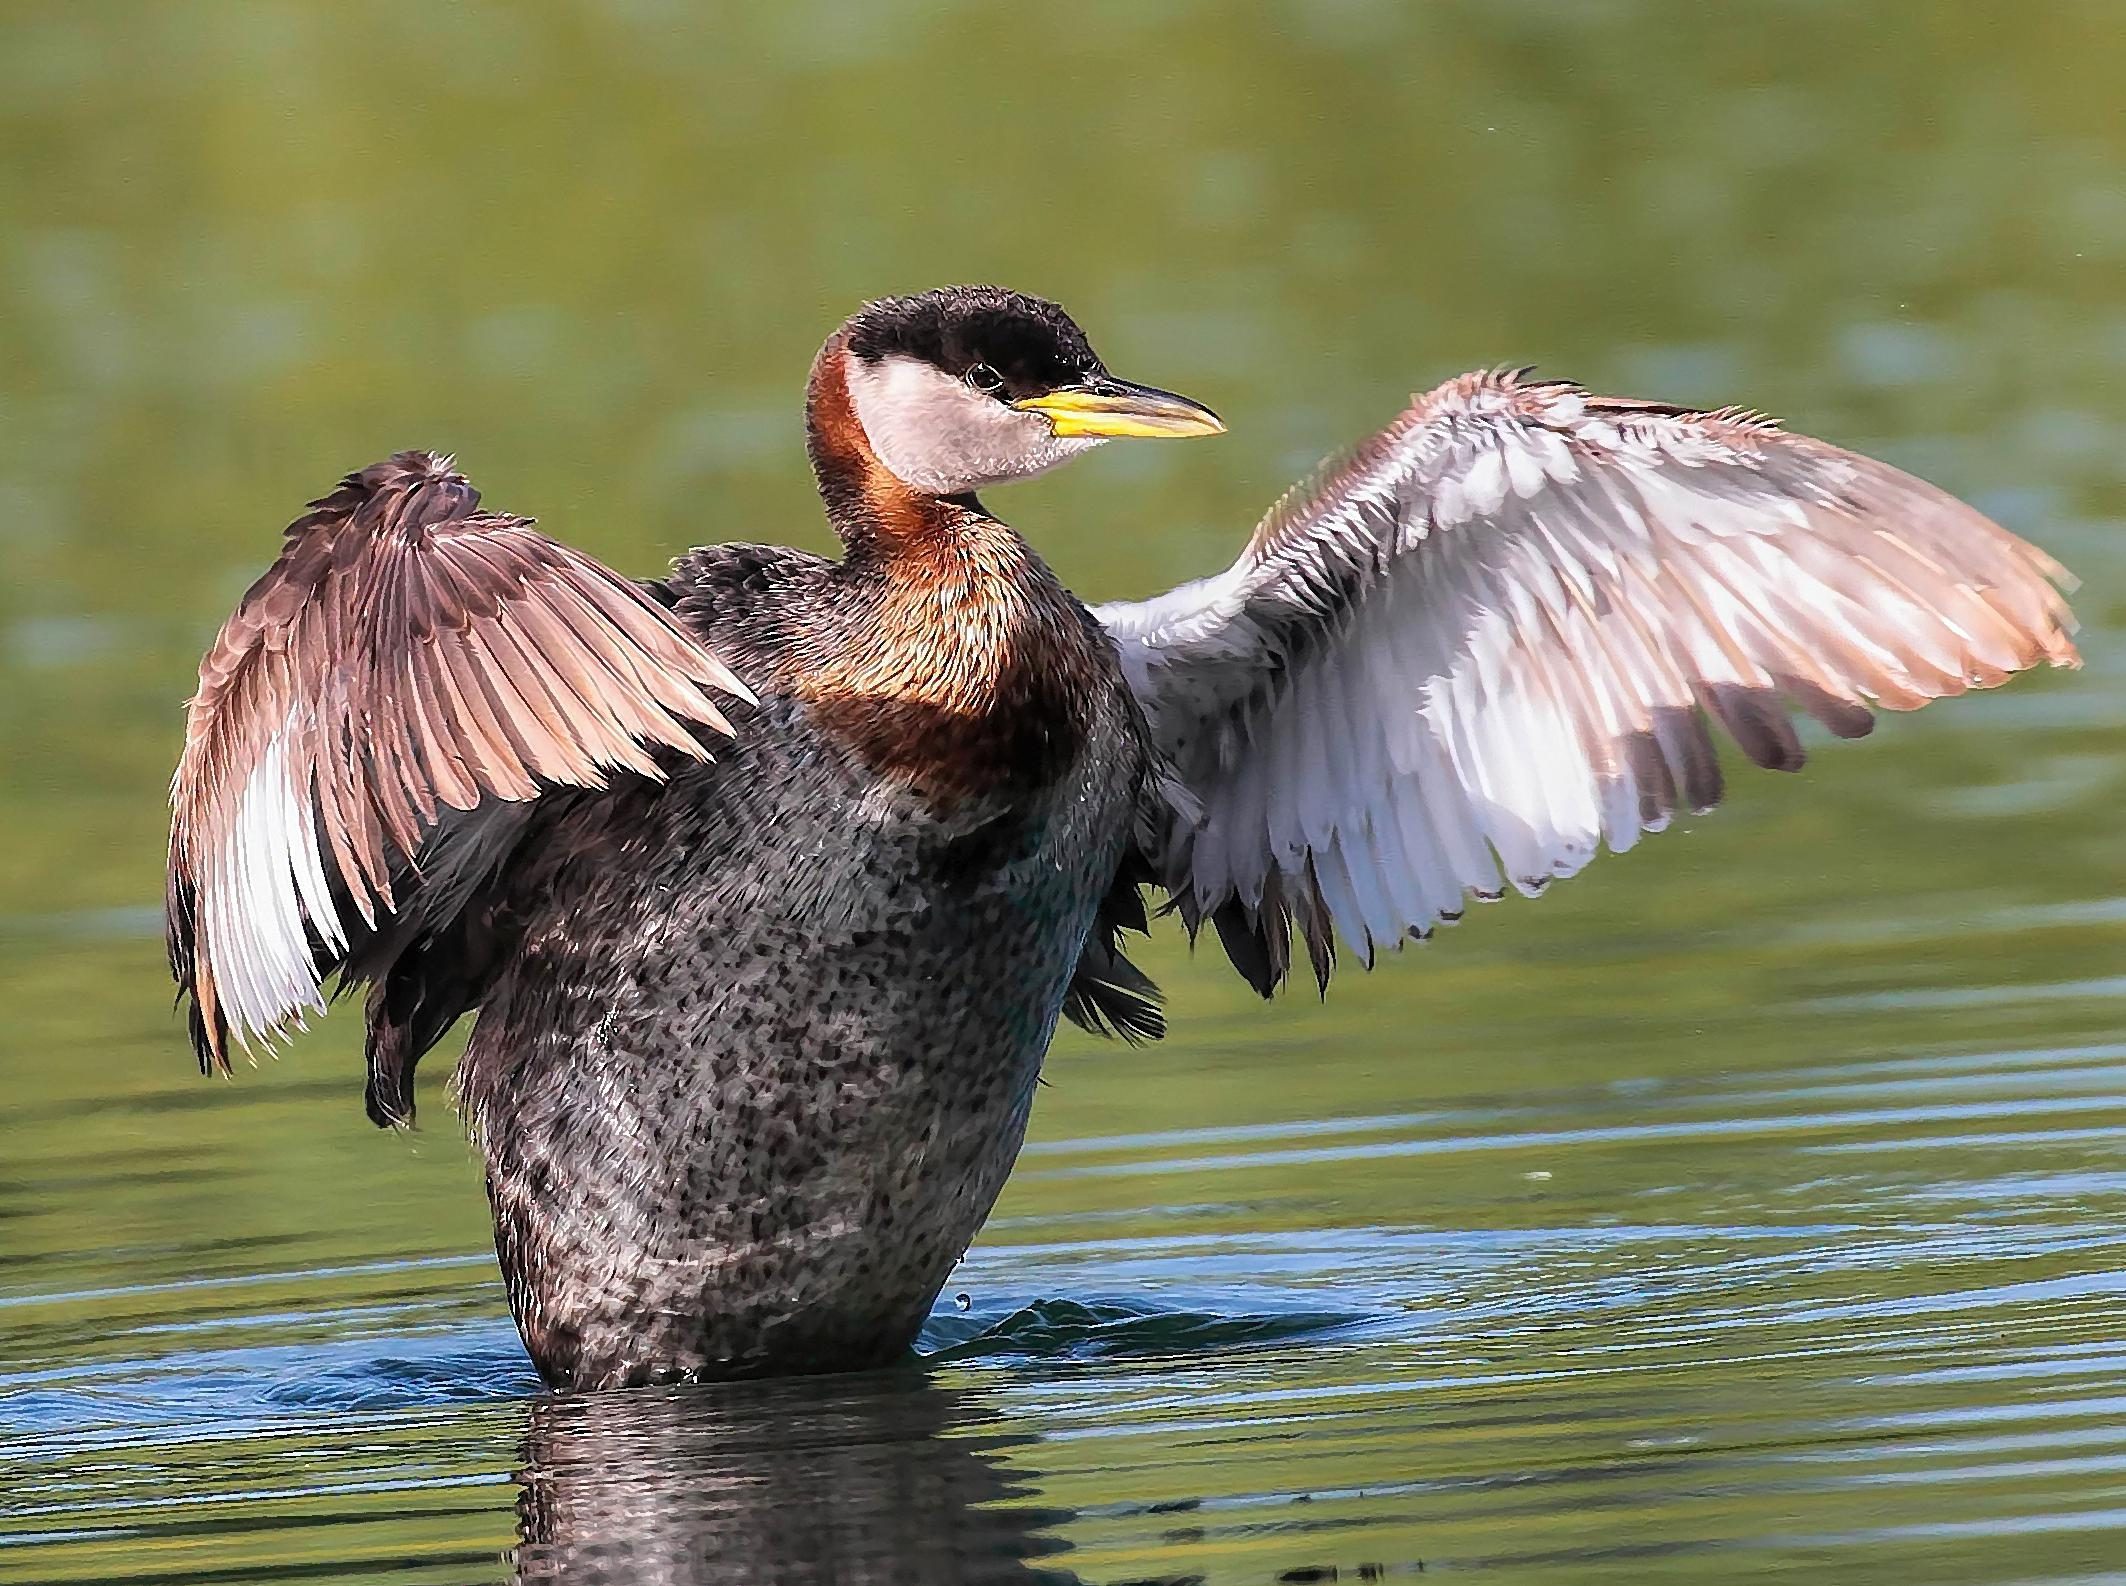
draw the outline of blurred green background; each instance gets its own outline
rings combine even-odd
[[[163,796],[198,653],[300,505],[348,469],[406,445],[452,449],[489,501],[638,574],[694,543],[737,537],[829,546],[800,447],[800,386],[815,346],[865,296],[986,278],[1061,299],[1116,370],[1208,400],[1234,433],[1203,446],[1124,448],[992,499],[1089,599],[1147,593],[1220,567],[1285,483],[1446,373],[1509,362],[1652,398],[1751,405],[1928,474],[2075,566],[2089,669],[1942,706],[1786,779],[1738,781],[1732,807],[1529,905],[1508,904],[1332,993],[1265,1006],[1166,932],[1148,962],[1172,992],[1173,1040],[1128,1057],[1067,1034],[979,1269],[1012,1302],[1109,1286],[1215,1316],[1319,1289],[1399,1321],[1364,1346],[1245,1358],[1264,1399],[1449,1359],[1565,1369],[1502,1318],[1634,1339],[1687,1423],[1804,1457],[1860,1379],[1823,1366],[1855,1324],[1822,1308],[1893,1299],[1934,1319],[1881,1345],[1914,1370],[2023,1337],[2114,1360],[2122,1187],[2120,707],[2126,388],[2126,13],[2106,2],[1553,0],[1189,3],[375,4],[10,0],[0,14],[0,1425],[17,1427],[18,1494],[70,1471],[58,1510],[0,1497],[0,1542],[100,1520],[119,1490],[175,1505],[201,1472],[126,1412],[9,1399],[93,1368],[152,1383],[197,1326],[240,1346],[397,1335],[407,1314],[497,1329],[483,1200],[429,1064],[420,1134],[381,1136],[361,1121],[356,1020],[341,1013],[278,1062],[219,1085],[192,1076],[159,955]],[[1987,1579],[2116,1557],[2117,1531],[2058,1517],[2120,1503],[2124,1442],[2053,1478],[1901,1475],[1896,1504],[1845,1486],[1812,1519],[1777,1461],[1731,1479],[1787,1495],[1680,1515],[1628,1505],[1570,1530],[1587,1569],[1610,1533],[1705,1530],[1784,1562],[1776,1537],[1999,1514],[1997,1530],[1928,1545],[1926,1578]],[[1066,1442],[1042,1373],[975,1363],[975,1425],[998,1418],[1049,1452],[1013,1456],[1046,1499],[1099,1519],[1057,1523],[1088,1571],[1195,1567],[1217,1550],[1146,1540],[1113,1508],[1147,1480],[1096,1462],[1040,1482]],[[1705,1360],[1756,1381],[1715,1325],[1776,1317],[1794,1396],[1827,1396],[1814,1431],[1693,1400]],[[1364,1548],[1270,1528],[1209,1572],[1239,1580]],[[1306,1424],[1337,1487],[1401,1478],[1415,1456]],[[75,1432],[112,1415],[146,1453],[124,1480],[85,1474]],[[489,1411],[451,1459],[500,1481],[519,1426]],[[140,1555],[52,1541],[12,1557],[89,1579]],[[1364,1507],[1351,1522],[1374,1558],[1415,1558],[1427,1543]],[[1213,1274],[1157,1252],[1223,1236],[1266,1241]],[[1918,1555],[1878,1539],[1840,1567],[1912,1580]],[[1480,1508],[1465,1555],[1504,1563],[1511,1525]],[[1625,1284],[1635,1322],[1596,1316],[1581,1280]],[[238,1508],[276,1503],[240,1460],[223,1471]],[[460,1527],[501,1545],[507,1494]],[[1181,1478],[1192,1501],[1228,1492],[1217,1463]],[[202,1558],[263,1560],[209,1527]],[[284,1369],[233,1353],[239,1385]]]

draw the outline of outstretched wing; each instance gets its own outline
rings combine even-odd
[[[445,457],[411,451],[351,475],[289,528],[279,560],[246,594],[204,659],[174,785],[166,919],[172,972],[192,1004],[192,1035],[203,1066],[226,1068],[229,1032],[248,1045],[321,1004],[322,979],[394,903],[422,841],[444,811],[534,797],[547,783],[599,787],[616,768],[659,777],[653,746],[705,758],[695,724],[728,733],[711,691],[750,697],[742,684],[676,620],[629,581],[531,529],[530,520],[477,511],[478,495]]]
[[[1717,719],[1756,765],[1793,771],[1804,761],[1788,712],[1796,705],[1843,738],[1870,730],[1870,702],[1895,710],[2000,681],[2040,660],[2077,664],[2058,564],[1963,504],[1903,472],[1735,411],[1707,413],[1613,399],[1503,373],[1465,375],[1418,399],[1397,421],[1281,500],[1228,571],[1144,602],[1098,606],[1161,747],[1203,807],[1200,822],[1176,821],[1165,881],[1191,926],[1212,919],[1236,965],[1266,995],[1287,972],[1294,923],[1323,984],[1334,959],[1330,924],[1365,957],[1512,885],[1527,894],[1581,869],[1603,843],[1622,852],[1681,808],[1707,809],[1723,790],[1708,718]]]

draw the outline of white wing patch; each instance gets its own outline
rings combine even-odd
[[[223,977],[222,1003],[232,1030],[246,1046],[265,1042],[287,1018],[325,1010],[322,986],[310,948],[305,915],[332,949],[345,949],[344,929],[331,903],[309,802],[293,784],[287,744],[297,725],[293,712],[270,739],[239,794],[233,826],[209,861],[219,872],[220,884],[201,891],[202,928]]]

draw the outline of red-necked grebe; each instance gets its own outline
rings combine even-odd
[[[1135,1039],[1162,1032],[1157,991],[1119,949],[1155,889],[1268,995],[1300,952],[1325,985],[1339,935],[1363,960],[1511,887],[1529,893],[1721,796],[1713,721],[1759,766],[1801,766],[1790,705],[1846,738],[1893,710],[2075,657],[2056,564],[1971,509],[1904,473],[1733,410],[1703,413],[1488,372],[1446,382],[1274,507],[1229,570],[1146,601],[1086,608],[975,494],[1118,438],[1209,435],[1223,426],[1196,402],[1114,378],[1058,306],[994,288],[956,288],[869,304],[824,344],[806,392],[808,450],[843,559],[748,543],[692,550],[663,581],[636,585],[479,501],[446,457],[408,452],[352,475],[302,517],[206,656],[173,791],[168,942],[202,1063],[225,1068],[230,1041],[270,1041],[337,985],[366,986],[370,1117],[410,1120],[414,1064],[462,1014],[477,1012],[457,1086],[486,1167],[503,1274],[530,1355],[550,1382],[577,1387],[869,1366],[905,1351],[1011,1169],[1057,1018]]]

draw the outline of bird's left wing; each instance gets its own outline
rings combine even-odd
[[[1200,819],[1177,818],[1164,860],[1166,884],[1191,927],[1211,919],[1238,968],[1266,995],[1287,973],[1294,924],[1322,983],[1334,959],[1331,925],[1366,958],[1511,885],[1528,894],[1583,867],[1602,844],[1621,852],[1683,808],[1707,809],[1723,791],[1708,718],[1717,719],[1756,765],[1792,771],[1804,760],[1788,710],[1800,707],[1842,738],[1870,730],[1870,703],[1897,710],[2001,680],[2040,660],[2076,664],[2062,570],[2046,555],[1930,485],[1890,467],[1735,411],[1701,412],[1590,396],[1575,386],[1474,373],[1419,397],[1397,421],[1281,500],[1228,571],[1144,602],[1098,606],[1161,749],[1201,807]]]

